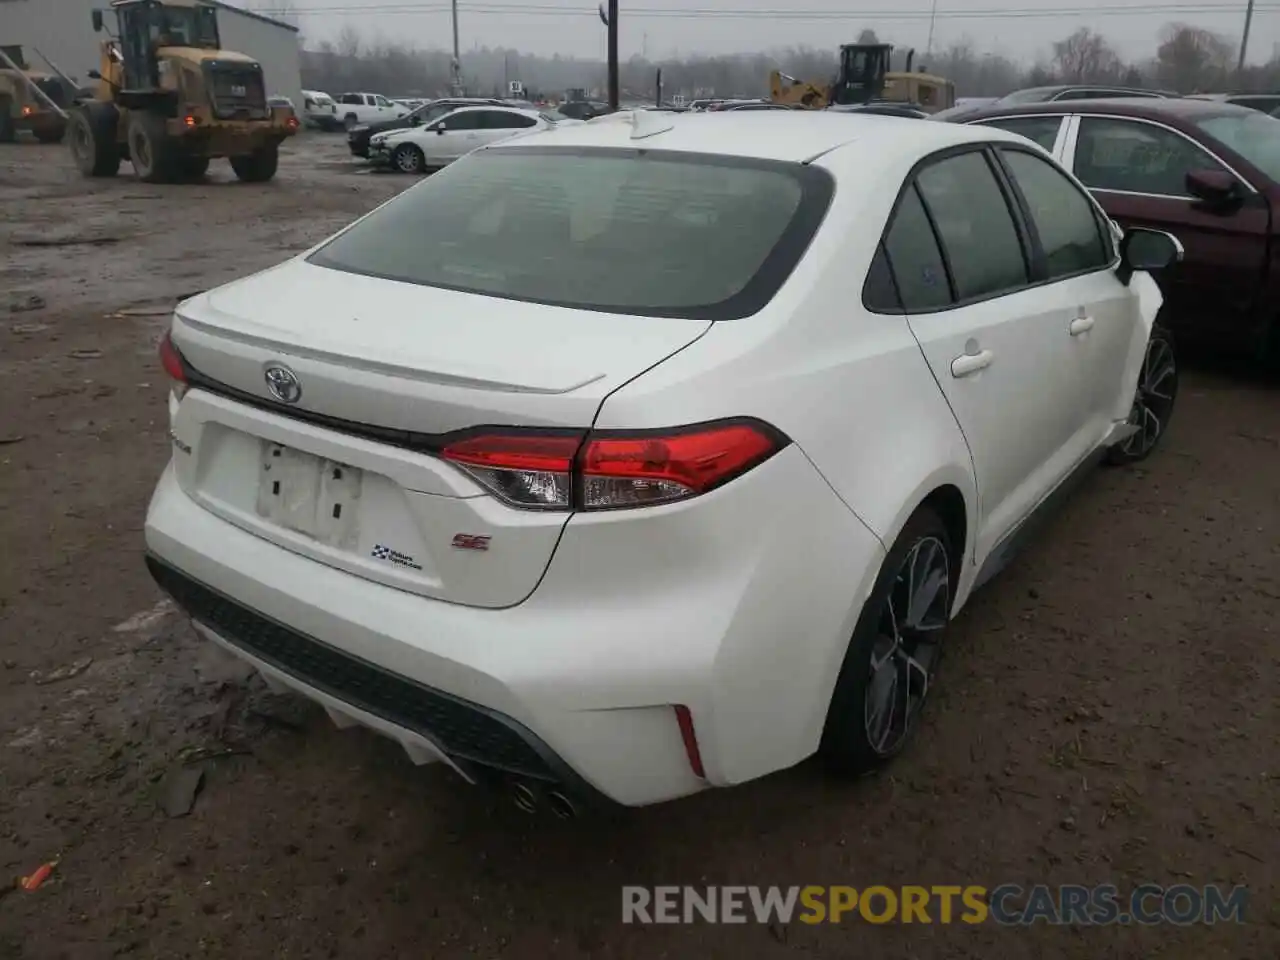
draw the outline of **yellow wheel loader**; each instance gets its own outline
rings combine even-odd
[[[42,143],[57,143],[63,139],[67,123],[67,109],[75,88],[63,84],[60,77],[32,70],[26,61],[21,45],[0,45],[0,142],[14,142],[20,130],[28,130]]]
[[[116,0],[111,5],[118,31],[101,44],[101,68],[88,75],[97,82],[95,96],[71,110],[67,138],[75,162],[85,177],[115,176],[121,160],[128,159],[143,182],[159,183],[201,179],[211,159],[226,157],[240,181],[270,181],[277,171],[279,143],[297,132],[298,120],[287,107],[272,107],[268,102],[261,64],[247,56],[221,49],[216,6],[202,0]],[[106,26],[103,10],[93,10],[93,29],[102,33]]]
[[[770,77],[771,93],[774,102],[813,109],[824,109],[830,106],[851,106],[882,102],[911,105],[931,114],[954,105],[954,85],[950,80],[921,71],[913,73],[914,50],[907,50],[905,71],[891,71],[891,61],[894,48],[891,44],[846,44],[839,47],[839,73],[831,84],[800,80],[774,70]]]

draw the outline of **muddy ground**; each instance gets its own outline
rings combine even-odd
[[[161,598],[142,566],[141,524],[150,489],[166,457],[164,392],[153,348],[173,299],[268,265],[312,243],[407,184],[397,177],[365,175],[343,157],[342,139],[307,135],[292,143],[274,184],[240,186],[221,163],[205,186],[147,187],[131,177],[88,183],[73,174],[61,148],[0,146],[0,153],[0,570],[0,944],[0,958],[483,958],[1060,957],[1264,958],[1280,955],[1280,715],[1277,710],[1280,646],[1280,389],[1243,371],[1212,367],[1187,373],[1168,445],[1140,469],[1098,472],[1029,553],[974,600],[955,626],[944,676],[918,743],[884,775],[836,786],[807,765],[744,787],[606,819],[566,823],[524,817],[505,799],[464,787],[440,767],[414,768],[394,745],[360,731],[339,732],[305,704],[273,695],[201,642]],[[929,926],[622,926],[621,884],[1144,883],[1245,884],[1253,891],[1244,925],[1090,929]],[[177,768],[203,756],[204,784],[189,815],[171,818],[157,806]],[[7,880],[58,857],[57,869],[38,890],[8,892]]]

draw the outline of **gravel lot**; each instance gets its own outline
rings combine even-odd
[[[59,147],[0,146],[0,757],[0,879],[61,859],[43,887],[0,894],[0,958],[211,957],[507,958],[1036,957],[1268,958],[1280,955],[1280,697],[1280,390],[1248,373],[1203,365],[1186,375],[1168,444],[1141,469],[1099,471],[1029,552],[973,601],[952,632],[949,659],[920,740],[890,771],[848,786],[829,783],[807,764],[752,785],[601,820],[566,823],[524,817],[503,798],[465,788],[441,767],[414,768],[395,746],[362,731],[337,732],[317,710],[267,691],[205,644],[161,599],[141,564],[143,509],[168,451],[155,343],[175,299],[282,260],[403,188],[408,180],[361,173],[338,138],[305,135],[290,144],[276,183],[241,186],[219,162],[205,186],[140,185],[124,166],[118,180],[83,182]],[[622,926],[621,884],[967,884],[971,883],[1245,883],[1253,891],[1244,925],[1007,930],[990,925]],[[203,787],[188,817],[170,818],[156,805],[182,762],[205,756]]]

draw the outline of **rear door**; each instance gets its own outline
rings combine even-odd
[[[1064,154],[1076,177],[1093,192],[1106,212],[1123,227],[1143,226],[1168,231],[1180,240],[1185,250],[1182,262],[1156,275],[1165,298],[1166,321],[1177,327],[1193,326],[1210,331],[1224,324],[1242,330],[1248,322],[1265,271],[1270,215],[1266,199],[1226,164],[1179,131],[1154,122],[1132,118],[1081,115]],[[1242,205],[1230,211],[1214,210],[1190,196],[1185,187],[1186,173],[1198,169],[1221,171],[1237,179],[1248,196]]]
[[[1031,244],[1011,193],[984,146],[946,153],[921,168],[900,198],[884,244],[913,332],[963,431],[973,457],[980,505],[976,543],[979,557],[984,556],[1064,478],[1085,453],[1088,441],[1081,427],[1089,420],[1090,382],[1079,377],[1066,302],[1032,283]]]
[[[504,110],[486,110],[481,112],[481,128],[478,132],[478,146],[504,139],[522,131],[530,130],[537,125],[537,120],[522,113]]]
[[[428,166],[444,166],[473,149],[481,145],[481,111],[469,109],[447,115],[435,124],[432,136],[426,137]]]

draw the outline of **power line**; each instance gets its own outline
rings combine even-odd
[[[1083,16],[1127,16],[1184,15],[1200,13],[1245,13],[1245,3],[1203,1],[1186,3],[1147,3],[1113,6],[1081,6],[1015,10],[989,8],[941,11],[935,14],[929,10],[756,10],[717,8],[638,8],[627,10],[627,18],[691,20],[731,20],[844,21],[860,22],[893,20],[1030,19],[1046,19]],[[374,15],[396,14],[429,15],[451,13],[451,5],[439,2],[411,2],[397,4],[309,6],[272,9],[260,7],[258,12],[270,15],[341,14]],[[597,12],[589,7],[561,5],[526,5],[482,1],[461,7],[463,16],[578,16],[596,18]],[[1255,3],[1255,11],[1280,11],[1280,2]]]

